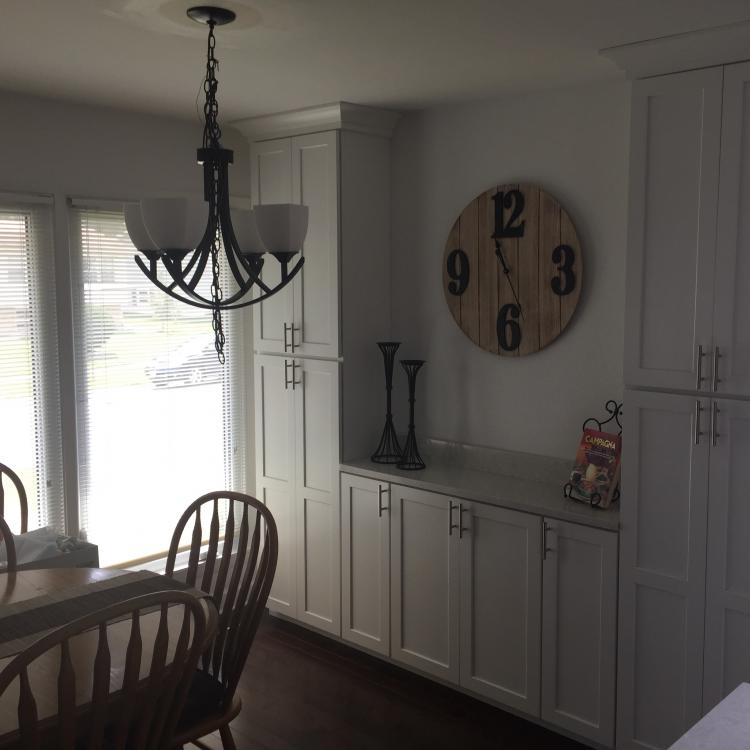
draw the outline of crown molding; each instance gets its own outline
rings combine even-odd
[[[750,60],[750,20],[728,25],[714,27],[611,47],[600,50],[600,54],[613,62],[626,73],[628,78],[635,79]]]
[[[229,123],[235,128],[245,135],[250,141],[260,141],[274,138],[298,135],[337,129],[390,138],[401,113],[345,102],[339,102],[330,104],[239,120]]]

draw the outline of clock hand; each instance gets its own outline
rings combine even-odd
[[[496,248],[496,254],[500,261],[502,268],[511,290],[514,298],[518,307],[521,318],[523,319],[523,313],[521,304],[512,282],[510,275],[510,269],[507,264],[503,255],[499,241],[496,238],[495,242]]]

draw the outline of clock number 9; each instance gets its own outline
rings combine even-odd
[[[514,351],[518,349],[520,345],[522,336],[520,326],[517,320],[520,314],[520,309],[516,304],[510,303],[502,306],[499,311],[497,319],[497,335],[499,347],[504,351]]]
[[[573,266],[575,261],[575,251],[569,245],[563,244],[554,248],[552,255],[552,262],[557,264],[557,268],[561,273],[563,278],[557,277],[552,278],[551,283],[552,291],[559,296],[564,296],[573,292],[576,286],[576,276],[573,270]]]
[[[449,293],[455,296],[460,296],[465,292],[468,286],[470,274],[469,263],[466,253],[460,249],[455,249],[447,256],[446,266],[447,274],[452,280],[448,285],[448,289]]]

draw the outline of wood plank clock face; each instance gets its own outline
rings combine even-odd
[[[443,261],[443,286],[448,305],[456,323],[473,342],[485,350],[504,356],[521,356],[538,351],[553,342],[567,326],[579,301],[583,271],[581,247],[575,228],[570,218],[554,197],[533,184],[506,184],[496,186],[478,196],[466,206],[455,222],[447,239]]]

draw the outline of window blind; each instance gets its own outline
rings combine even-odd
[[[215,353],[210,311],[198,309],[172,299],[152,285],[134,264],[135,250],[129,238],[121,211],[76,205],[72,210],[73,273],[75,280],[75,342],[81,526],[89,539],[98,545],[102,565],[114,565],[159,555],[167,550],[176,522],[189,503],[206,492],[224,489],[244,490],[246,445],[241,317],[234,313],[225,315],[226,363],[220,366]]]
[[[0,195],[0,425],[0,461],[18,473],[27,492],[29,503],[29,528],[50,525],[62,531],[65,527],[62,468],[60,405],[55,290],[55,268],[52,235],[52,199],[25,199]],[[6,519],[13,531],[20,531],[20,507],[6,479]]]

